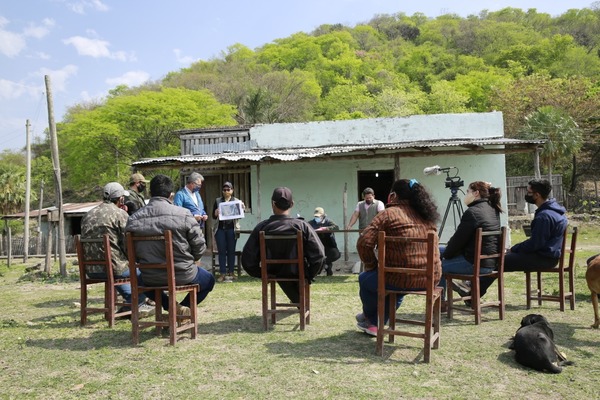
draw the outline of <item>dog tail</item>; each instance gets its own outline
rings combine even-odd
[[[571,366],[575,365],[575,362],[571,361],[563,360],[565,361],[561,361],[557,364],[560,366]]]

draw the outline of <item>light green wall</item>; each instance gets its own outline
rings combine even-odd
[[[242,223],[242,229],[252,229],[259,220],[268,218],[272,213],[270,197],[274,188],[280,186],[287,186],[292,190],[295,204],[292,210],[293,215],[298,213],[306,219],[311,219],[315,207],[322,206],[329,217],[342,228],[344,219],[343,201],[344,195],[344,186],[347,182],[347,201],[346,220],[348,222],[356,204],[357,182],[357,172],[363,170],[394,170],[394,159],[390,157],[381,158],[373,157],[372,159],[356,160],[315,160],[308,162],[287,162],[270,164],[264,163],[260,165],[261,200],[259,217],[257,167],[253,166],[251,171],[252,201],[253,214],[247,214]],[[440,216],[443,217],[451,194],[450,189],[445,188],[445,174],[437,176],[424,176],[423,168],[435,165],[446,167],[454,166],[459,168],[459,175],[466,183],[461,189],[465,191],[469,183],[476,180],[488,181],[501,188],[504,194],[506,182],[504,155],[482,155],[475,154],[462,156],[433,156],[400,158],[401,178],[415,178],[422,184],[427,187],[437,203]],[[440,242],[446,242],[454,231],[454,222],[449,216]],[[350,234],[348,243],[350,252],[355,252],[356,234]],[[335,236],[342,251],[344,242],[342,233]],[[386,194],[377,194],[377,199],[386,201]],[[245,242],[243,235],[237,246],[242,247]],[[507,225],[507,215],[503,213],[503,224]],[[458,196],[462,201],[464,194],[459,191]],[[503,197],[503,206],[506,210],[506,202]],[[456,170],[450,170],[452,176]]]

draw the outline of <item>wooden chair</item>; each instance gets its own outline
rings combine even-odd
[[[389,335],[388,342],[394,343],[394,335],[419,338],[424,340],[424,362],[429,363],[431,350],[439,348],[441,300],[442,288],[434,285],[434,252],[436,244],[434,233],[430,233],[426,238],[404,237],[387,236],[385,232],[379,232],[378,241],[378,326],[377,334],[376,347],[377,354],[383,356],[383,343],[384,335]],[[414,245],[427,245],[427,264],[425,269],[401,268],[386,267],[386,248],[402,242]],[[425,320],[406,319],[396,318],[396,300],[398,295],[417,295],[425,297]],[[386,289],[386,278],[387,274],[408,274],[425,276],[427,281],[425,290],[412,291],[408,290],[394,290]],[[424,332],[418,333],[411,331],[402,331],[396,328],[397,323],[424,326]],[[385,296],[389,296],[389,325],[386,330],[384,316],[385,310]]]
[[[276,323],[278,314],[290,314],[299,313],[300,321],[300,330],[305,330],[305,325],[310,324],[310,286],[305,276],[303,245],[302,232],[299,231],[295,234],[277,235],[267,234],[263,230],[259,234],[261,262],[262,297],[262,313],[264,330],[268,330],[268,321],[270,316],[272,325]],[[299,303],[283,302],[278,302],[276,296],[276,285],[280,282],[299,282]],[[275,276],[277,267],[283,264],[288,265],[293,264],[297,266],[298,276],[294,277]],[[282,251],[276,251],[272,254],[275,249]]]
[[[166,230],[163,235],[152,235],[148,236],[134,235],[128,231],[126,235],[132,291],[132,324],[133,344],[138,345],[140,328],[155,327],[156,335],[160,336],[163,327],[168,327],[170,335],[170,344],[175,345],[179,333],[190,329],[192,340],[197,337],[197,285],[177,285],[175,279],[175,273],[172,238],[171,230]],[[148,241],[158,242],[156,246],[164,246],[165,258],[163,262],[150,264],[138,262],[136,245],[140,242],[150,242]],[[138,298],[140,293],[153,291],[155,295],[155,316],[154,320],[139,321]],[[163,270],[167,280],[167,286],[139,286],[136,272],[137,268],[141,271],[156,269]],[[181,293],[190,293],[191,316],[177,315],[177,301],[176,296]],[[161,295],[163,291],[168,291],[169,311],[167,318],[163,318]]]
[[[475,324],[480,324],[481,320],[482,308],[498,308],[499,316],[500,321],[504,319],[505,306],[504,289],[504,261],[506,238],[506,227],[502,227],[500,231],[490,231],[484,232],[481,227],[477,229],[475,239],[475,256],[472,274],[443,273],[446,280],[447,296],[447,317],[452,319],[454,310],[464,313],[475,315]],[[482,302],[479,295],[480,291],[480,277],[494,278],[497,279],[498,294],[498,300]],[[453,298],[452,279],[467,281],[471,281],[471,295],[455,299]],[[498,241],[498,249],[496,253],[488,255],[482,254],[482,248],[484,237],[496,236]],[[492,259],[496,260],[497,269],[489,273],[483,275],[480,271],[481,262],[486,259]],[[471,307],[454,304],[467,300],[471,302]]]
[[[82,239],[80,235],[76,235],[74,239],[78,260],[80,283],[80,323],[83,327],[87,322],[87,318],[88,314],[97,313],[104,313],[109,326],[113,328],[116,317],[131,315],[131,308],[129,303],[119,302],[116,292],[116,286],[129,284],[130,280],[127,278],[114,279],[110,243],[108,234],[104,234],[102,238],[96,239]],[[104,284],[104,307],[88,307],[88,299],[87,286],[93,284]],[[102,266],[102,267],[107,278],[89,278],[86,273],[86,266]],[[102,246],[102,258],[93,257],[91,259],[86,251],[91,246]],[[127,307],[129,311],[119,312],[114,311],[118,307]]]
[[[578,227],[573,227],[570,236],[570,247],[567,248],[569,229],[567,226],[563,235],[563,239],[561,247],[561,255],[559,261],[558,266],[553,268],[547,268],[531,271],[525,271],[526,279],[526,287],[527,309],[531,309],[531,300],[538,300],[538,305],[542,306],[542,300],[560,302],[560,311],[564,311],[567,298],[570,303],[570,309],[574,311],[575,305],[575,289],[574,285],[575,267],[575,254],[578,231]],[[542,273],[557,273],[559,281],[559,291],[558,295],[542,294]],[[537,274],[537,290],[535,294],[532,294],[531,285],[531,274]],[[568,278],[569,290],[565,292],[565,272]],[[566,261],[568,254],[568,261]]]

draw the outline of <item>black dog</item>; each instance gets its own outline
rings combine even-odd
[[[558,350],[553,341],[553,332],[546,318],[538,314],[529,314],[522,319],[521,326],[517,331],[509,348],[515,350],[515,358],[517,362],[525,366],[540,371],[545,371],[553,373],[560,373],[563,365],[571,365]]]

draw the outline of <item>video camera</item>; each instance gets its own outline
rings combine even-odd
[[[423,173],[426,175],[440,175],[442,172],[446,173],[445,187],[450,188],[453,192],[457,191],[460,187],[464,186],[464,182],[458,174],[459,171],[457,167],[447,167],[443,168],[438,165],[434,165],[436,166],[428,167],[424,168]],[[450,176],[449,171],[452,169],[456,170],[455,176]]]

